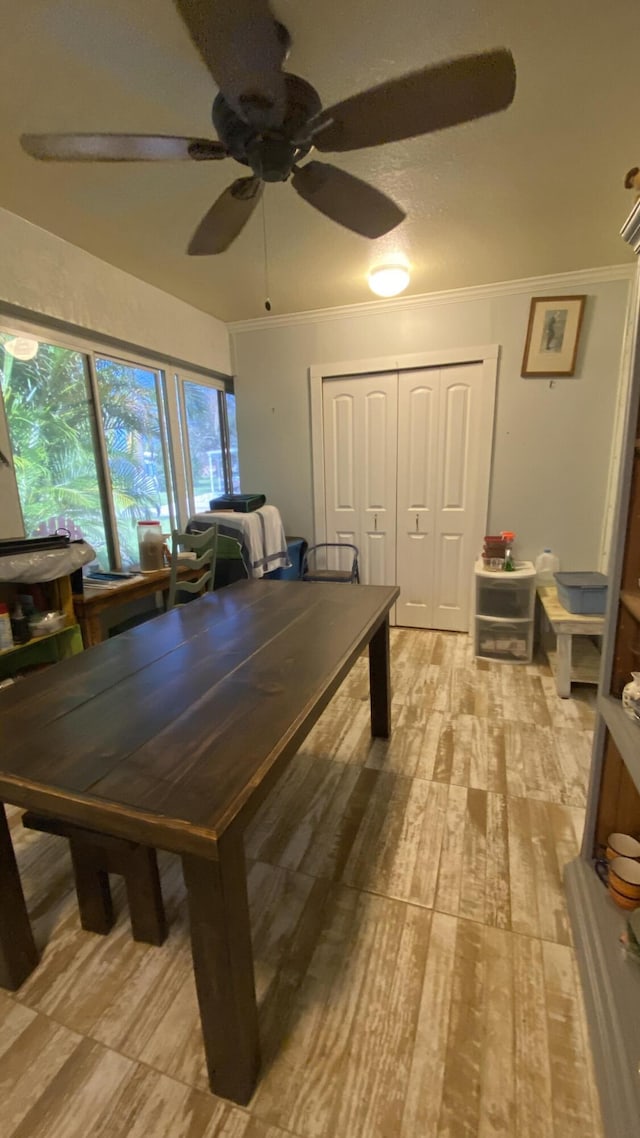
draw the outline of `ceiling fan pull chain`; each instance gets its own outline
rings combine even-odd
[[[263,244],[264,264],[265,308],[267,312],[271,312],[271,302],[269,296],[269,278],[268,255],[266,223],[265,196],[263,193],[262,200]]]

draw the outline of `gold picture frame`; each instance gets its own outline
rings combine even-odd
[[[521,375],[527,377],[574,376],[579,338],[583,319],[586,295],[568,295],[551,297],[533,297],[531,301],[528,326],[523,357]]]

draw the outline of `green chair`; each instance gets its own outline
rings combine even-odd
[[[182,533],[176,530],[172,532],[172,545],[171,568],[167,606],[167,610],[175,606],[177,593],[200,594],[213,590],[218,544],[218,524],[214,524],[205,531],[198,533]],[[203,572],[196,580],[178,579],[178,569],[185,566],[197,571],[202,568]],[[183,555],[187,553],[194,553],[195,557]]]
[[[221,534],[218,538],[217,557],[215,576],[215,588],[221,588],[242,579],[246,579],[248,575],[242,555],[241,544],[237,539]]]

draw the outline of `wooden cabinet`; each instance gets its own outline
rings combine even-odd
[[[609,578],[609,589],[585,832],[581,856],[567,867],[565,880],[577,956],[581,972],[607,1138],[627,1138],[640,1132],[640,963],[626,954],[619,940],[626,927],[625,913],[617,908],[595,871],[609,833],[622,832],[640,837],[640,725],[623,711],[620,696],[632,670],[640,670],[640,338],[636,315],[635,350],[625,412],[625,437]],[[640,202],[623,228],[623,235],[640,254]]]
[[[0,681],[17,674],[26,668],[55,662],[82,650],[82,640],[79,627],[74,612],[70,576],[64,576],[51,581],[40,583],[35,586],[14,582],[0,582],[0,600],[12,605],[17,596],[37,591],[40,607],[49,611],[62,611],[65,617],[64,626],[56,632],[34,637],[26,643],[0,651]]]

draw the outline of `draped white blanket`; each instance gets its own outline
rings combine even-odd
[[[255,511],[244,513],[221,511],[209,511],[194,515],[189,522],[189,530],[203,530],[215,522],[218,526],[218,532],[223,535],[235,538],[240,543],[243,560],[249,576],[259,578],[266,573],[281,567],[288,568],[291,563],[288,555],[286,538],[279,510],[275,506],[266,505]]]

